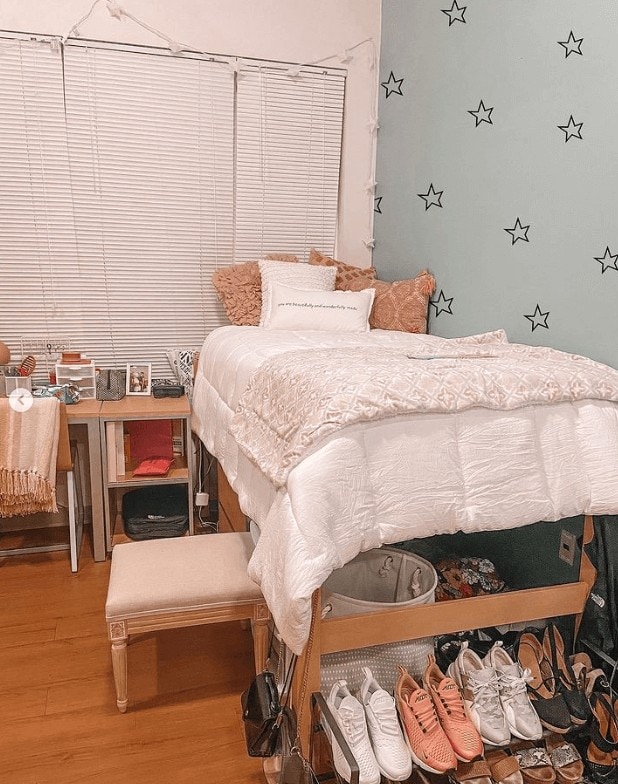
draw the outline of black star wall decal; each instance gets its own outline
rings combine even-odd
[[[484,122],[489,124],[493,124],[491,118],[491,114],[493,111],[493,107],[489,108],[485,107],[483,100],[480,100],[479,106],[477,110],[468,110],[468,113],[475,117],[475,127],[477,127]]]
[[[385,82],[381,83],[381,86],[385,88],[386,92],[386,99],[393,93],[402,96],[403,94],[401,89],[401,85],[404,79],[395,79],[393,72],[391,70],[388,80]]]
[[[559,44],[564,47],[565,51],[565,59],[572,53],[579,54],[577,55],[583,56],[581,49],[581,45],[583,41],[583,38],[579,39],[575,39],[573,32],[574,31],[570,31],[567,41],[558,41]]]
[[[430,184],[428,192],[425,194],[419,194],[417,195],[425,201],[425,210],[427,210],[434,205],[442,208],[441,200],[443,191],[437,192],[434,189],[433,184]]]
[[[581,130],[583,123],[575,123],[572,114],[566,126],[556,126],[561,130],[565,132],[565,142],[568,142],[570,138],[582,139]]]
[[[440,290],[439,294],[436,300],[430,300],[430,304],[435,308],[435,314],[437,318],[442,312],[452,315],[452,303],[454,298],[446,298],[442,290]]]
[[[534,313],[529,315],[523,316],[530,321],[532,326],[532,333],[538,327],[543,327],[549,329],[547,322],[547,319],[549,315],[549,312],[541,312],[539,305],[537,303]]]
[[[374,198],[374,212],[381,214],[382,214],[381,207],[382,196],[380,196]]]
[[[618,271],[618,254],[612,255],[610,250],[608,246],[607,246],[603,257],[594,257],[602,266],[602,275],[608,269],[613,269]]]
[[[508,233],[511,234],[512,242],[513,246],[518,240],[522,240],[526,242],[529,242],[527,235],[530,225],[522,226],[519,217],[516,218],[515,226],[511,229],[507,228],[503,229]]]
[[[465,24],[464,14],[467,8],[466,6],[459,7],[457,3],[458,1],[454,0],[450,9],[441,9],[443,13],[447,15],[449,19],[449,27],[455,22],[460,22]]]

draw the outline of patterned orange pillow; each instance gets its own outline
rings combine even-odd
[[[248,262],[222,268],[214,272],[212,280],[218,297],[222,303],[228,318],[233,325],[246,325],[255,326],[259,325],[262,305],[261,278],[258,262]],[[297,262],[299,258],[290,254],[270,254],[264,258],[271,260]]]
[[[429,298],[435,290],[435,278],[427,270],[423,270],[416,278],[390,283],[377,280],[368,283],[362,280],[354,281],[349,286],[350,290],[357,291],[370,287],[376,290],[373,308],[369,320],[371,328],[401,331],[416,333],[426,333],[428,312]]]
[[[375,267],[371,267],[363,269],[331,258],[312,248],[309,257],[309,264],[328,266],[337,266],[337,271],[335,285],[336,290],[350,290],[349,285],[352,281],[360,280],[367,281],[375,279],[376,275]]]

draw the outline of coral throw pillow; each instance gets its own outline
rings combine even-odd
[[[361,280],[367,282],[374,280],[376,276],[376,271],[374,267],[365,268],[363,269],[329,257],[312,248],[310,252],[309,261],[310,264],[326,266],[335,266],[337,270],[335,282],[335,288],[339,290],[351,290],[349,284],[354,281]]]
[[[426,333],[428,312],[429,298],[435,290],[435,280],[432,274],[425,269],[414,279],[399,281],[391,283],[377,280],[370,282],[362,280],[353,281],[348,285],[349,290],[358,291],[371,287],[375,289],[376,293],[373,307],[370,317],[370,324],[371,328],[419,333]]]
[[[222,303],[228,318],[233,325],[242,325],[257,326],[260,321],[262,302],[261,277],[257,261],[233,265],[219,269],[213,275],[213,282],[218,298]],[[297,262],[298,257],[288,254],[270,254],[266,258],[270,260]]]

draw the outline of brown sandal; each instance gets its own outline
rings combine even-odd
[[[486,759],[481,758],[470,762],[458,762],[456,770],[449,772],[449,779],[455,784],[492,784],[491,771]]]
[[[551,760],[551,763],[555,771],[557,781],[561,784],[575,784],[583,779],[584,765],[580,755],[575,746],[558,735],[554,734],[550,734],[545,741],[546,748]]]
[[[516,756],[501,749],[486,753],[486,759],[491,771],[491,777],[496,784],[524,784],[523,776]]]
[[[524,784],[553,784],[556,780],[556,773],[551,763],[551,759],[544,748],[535,746],[530,742],[525,742],[512,747],[513,752],[519,764],[524,782]]]

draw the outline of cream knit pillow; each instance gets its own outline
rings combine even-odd
[[[271,317],[271,283],[279,283],[301,289],[328,291],[333,291],[335,287],[335,280],[337,271],[336,267],[324,266],[316,266],[303,263],[292,264],[284,262],[265,260],[260,260],[259,265],[262,289],[262,308],[259,326],[267,327]]]

